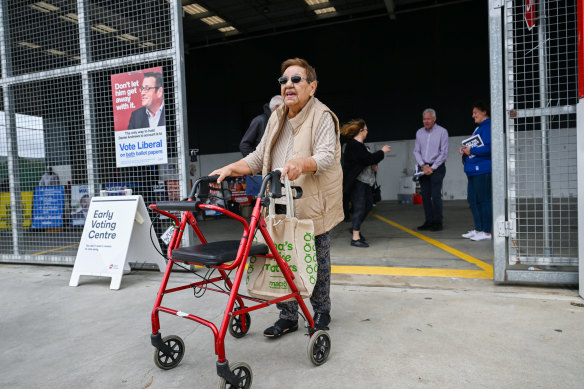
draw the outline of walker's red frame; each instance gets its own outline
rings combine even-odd
[[[151,316],[152,326],[152,335],[158,335],[160,330],[159,312],[163,312],[188,319],[209,327],[213,333],[215,341],[215,353],[218,357],[218,362],[222,363],[226,361],[224,339],[233,316],[241,315],[241,322],[245,333],[247,328],[245,314],[294,297],[299,305],[309,324],[309,336],[314,335],[314,321],[294,282],[294,276],[288,264],[279,254],[268,232],[261,212],[263,197],[258,197],[255,201],[249,225],[245,219],[234,213],[215,205],[198,203],[192,205],[198,209],[217,211],[240,222],[244,230],[236,257],[232,263],[208,267],[218,269],[220,276],[178,287],[166,289],[171,272],[176,261],[172,257],[172,251],[178,248],[187,224],[191,227],[202,244],[207,244],[206,240],[198,226],[196,219],[191,211],[182,211],[180,221],[174,214],[158,209],[155,204],[150,205],[151,209],[172,219],[176,226],[171,238],[167,253],[169,259]],[[257,228],[261,231],[263,237],[268,246],[270,254],[259,256],[275,259],[293,293],[271,300],[267,301],[238,294],[241,282],[246,270],[245,266]],[[171,293],[195,287],[229,295],[226,309],[219,329],[211,322],[200,317],[160,305],[165,294]],[[231,292],[208,287],[208,284],[224,280]],[[233,282],[227,277],[227,272],[237,268],[236,274]],[[244,299],[257,303],[256,305],[245,307]],[[239,306],[239,310],[233,311],[236,300]]]

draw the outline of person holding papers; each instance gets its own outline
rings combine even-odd
[[[473,105],[473,112],[472,116],[475,122],[478,126],[474,131],[472,136],[462,141],[462,146],[458,149],[463,158],[464,170],[468,178],[467,197],[471,210],[474,221],[474,229],[461,236],[475,241],[492,240],[492,199],[491,166],[491,131],[490,108],[487,103],[480,101]]]

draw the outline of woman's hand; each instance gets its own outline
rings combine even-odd
[[[244,160],[240,160],[236,162],[215,170],[208,175],[218,175],[219,177],[216,184],[220,184],[226,177],[232,176],[236,176],[247,175],[251,174],[251,170],[247,164]],[[214,187],[218,187],[220,185],[210,185]]]
[[[292,181],[298,178],[303,172],[303,162],[299,159],[293,159],[286,162],[283,168],[281,173],[281,177],[286,177],[287,174],[288,179]]]
[[[210,186],[213,187],[217,188],[222,181],[227,177],[231,176],[233,172],[233,170],[230,165],[223,167],[215,170],[209,174],[209,176],[218,175],[219,177],[216,182],[210,182]]]
[[[384,145],[381,149],[384,153],[386,153],[390,152],[391,148],[392,147],[388,145]]]

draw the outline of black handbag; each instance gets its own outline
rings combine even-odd
[[[376,179],[376,172],[375,174],[375,181],[372,187],[373,201],[374,205],[375,204],[381,201],[381,188]]]

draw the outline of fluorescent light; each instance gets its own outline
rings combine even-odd
[[[140,43],[140,46],[145,47],[150,47],[155,46],[154,43],[148,41],[144,41],[146,42]]]
[[[40,48],[42,46],[38,45],[24,41],[19,41],[18,44],[22,46],[28,47],[34,49]]]
[[[122,34],[124,35],[116,36],[117,40],[118,39],[126,41],[135,41],[139,40],[139,38],[130,34]]]
[[[100,25],[91,26],[91,29],[95,31],[97,31],[101,33],[106,34],[117,31],[116,29],[103,24],[98,24]]]
[[[58,7],[43,1],[39,2],[29,5],[32,8],[37,10],[41,12],[48,13],[52,11],[57,11],[61,8]]]
[[[226,23],[227,22],[223,19],[217,16],[210,16],[212,17],[208,17],[200,19],[202,21],[207,24],[211,26],[213,25]]]
[[[327,3],[330,1],[328,0],[303,0],[309,5],[315,5]]]
[[[207,9],[196,3],[191,4],[183,6],[184,11],[191,15],[193,15],[207,13],[208,11]]]
[[[69,13],[65,15],[59,15],[59,18],[74,23],[78,23],[78,17],[76,14],[72,13]]]
[[[224,27],[217,29],[222,32],[238,31],[232,26],[226,26],[228,27]]]
[[[72,56],[71,58],[75,60],[79,60],[82,58],[79,56]]]
[[[56,55],[66,55],[67,53],[65,52],[53,49],[47,49],[49,50],[45,50],[49,53]]]
[[[328,13],[336,12],[336,9],[333,7],[326,7],[328,8],[323,8],[314,10],[314,12],[318,15]]]

